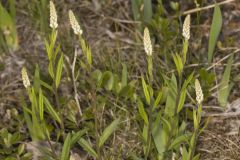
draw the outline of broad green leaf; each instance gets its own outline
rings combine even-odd
[[[182,109],[185,101],[187,90],[188,89],[183,89],[180,94],[180,98],[179,99],[177,113],[179,113]]]
[[[140,12],[141,2],[143,0],[131,0],[131,3],[133,15],[135,21],[136,21],[140,20],[141,16]]]
[[[48,100],[45,96],[43,96],[43,100],[46,108],[49,114],[59,123],[61,123],[61,120],[58,114],[54,109]]]
[[[231,69],[233,61],[233,54],[229,59],[223,75],[222,78],[222,79],[219,86],[218,94],[218,98],[219,104],[223,107],[225,107],[227,103],[229,94],[231,89],[233,85],[231,84],[229,84],[230,79]]]
[[[150,22],[152,18],[152,13],[153,15],[152,10],[152,2],[149,0],[144,0],[144,15],[143,19],[144,17],[144,22],[150,23]]]
[[[103,145],[110,136],[117,128],[120,122],[120,119],[118,119],[114,120],[107,128],[105,128],[102,134],[99,139],[99,145],[98,143],[99,148]]]
[[[101,83],[102,81],[102,85],[106,88],[105,89],[110,91],[111,90],[112,90],[114,83],[114,77],[112,73],[113,72],[107,71],[103,74],[102,78]]]
[[[146,83],[143,76],[142,77],[142,85],[145,97],[146,101],[148,104],[149,106],[150,104],[150,94]]]
[[[210,64],[212,61],[213,54],[217,40],[221,30],[222,26],[222,16],[220,8],[217,4],[214,8],[213,18],[211,26],[209,39],[208,50],[208,63]]]
[[[168,130],[165,125],[164,127],[161,123],[161,116],[162,118],[161,114],[162,114],[160,110],[155,121],[153,125],[152,135],[153,137],[154,143],[155,145],[159,155],[162,156],[164,155],[162,154],[166,151],[168,140]]]
[[[86,152],[95,158],[99,157],[98,156],[94,149],[93,149],[89,143],[89,142],[82,138],[78,141],[78,144],[86,151],[88,151]]]
[[[102,72],[98,69],[94,71],[93,71],[91,75],[93,79],[97,81],[98,82],[101,80],[102,76]]]
[[[43,102],[43,94],[41,88],[39,91],[39,106],[38,104],[39,108],[39,112],[40,120],[43,120],[44,107]]]
[[[63,65],[63,53],[62,53],[58,62],[56,76],[55,82],[56,86],[56,88],[58,88],[61,80]]]
[[[163,93],[161,89],[158,93],[157,97],[154,102],[153,109],[154,110],[159,104],[161,100]]]
[[[175,114],[176,108],[177,92],[177,81],[175,76],[173,74],[171,80],[168,84],[169,91],[168,92],[166,104],[165,111],[165,115],[169,116],[167,117],[171,117]]]
[[[69,160],[70,149],[71,141],[71,136],[69,132],[64,142],[63,148],[62,149],[61,156],[60,160]]]
[[[13,50],[14,52],[18,47],[18,39],[17,34],[16,25],[13,18],[6,9],[2,6],[1,1],[0,3],[0,29],[3,33],[7,33],[9,34],[4,34],[0,35],[0,36],[7,45],[7,47]],[[2,37],[3,35],[4,37],[4,38]]]
[[[182,155],[182,160],[189,160],[188,157],[189,154],[185,146],[183,146]]]
[[[179,56],[180,55],[176,53],[173,57],[174,62],[177,70],[178,74],[181,75],[183,68],[183,63],[181,57]]]
[[[144,121],[147,126],[148,124],[148,117],[143,104],[140,99],[139,101],[138,99],[138,111],[140,115]]]

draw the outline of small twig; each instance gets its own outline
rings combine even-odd
[[[78,109],[79,114],[80,118],[82,115],[81,106],[80,108],[79,98],[78,100],[79,96],[77,90],[76,84],[75,73],[74,75],[75,71],[75,67],[77,56],[77,49],[75,49],[74,56],[74,58],[72,66],[72,78],[74,90],[74,96]]]
[[[221,5],[233,2],[236,0],[226,0],[218,3],[217,3],[204,7],[192,9],[184,12],[183,13],[182,15],[185,15],[197,12],[209,9],[215,7],[217,5]]]

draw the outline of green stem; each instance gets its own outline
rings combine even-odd
[[[197,121],[198,125],[197,123],[197,128],[194,129],[193,138],[193,143],[191,147],[190,148],[189,156],[189,160],[192,160],[193,159],[196,147],[196,144],[199,133],[200,124],[201,120],[202,106],[201,104],[198,104],[197,117]]]
[[[54,91],[55,99],[58,111],[60,112],[61,123],[60,124],[61,132],[63,136],[64,141],[65,139],[65,129],[64,125],[62,112],[59,110],[61,110],[59,101],[59,97],[58,92],[56,86],[56,85],[54,82]],[[54,81],[55,82],[55,79]]]
[[[149,153],[151,149],[151,145],[152,141],[151,143],[152,137],[151,139],[152,123],[153,119],[152,114],[153,102],[154,104],[153,99],[151,94],[151,100],[149,109],[148,113],[149,117],[148,132],[147,137],[147,147],[145,156],[145,160],[147,160],[149,155]],[[149,84],[151,89],[152,89],[153,83],[153,69],[152,56],[148,56],[147,59],[148,64],[148,68]]]

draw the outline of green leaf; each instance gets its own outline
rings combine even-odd
[[[218,100],[221,106],[224,107],[226,106],[228,99],[229,94],[231,89],[233,85],[231,84],[229,84],[231,71],[231,67],[233,63],[233,54],[229,59],[223,75],[222,78],[222,79],[219,86],[218,95]]]
[[[144,17],[144,22],[150,23],[150,22],[152,18],[152,13],[153,15],[152,10],[152,2],[149,0],[144,0],[144,15],[143,19]]]
[[[114,83],[114,77],[112,73],[113,72],[107,71],[103,74],[102,79],[100,82],[101,84],[102,82],[102,84],[105,88],[105,89],[109,91],[112,90]]]
[[[153,110],[157,107],[161,100],[163,93],[161,89],[158,93],[158,95],[155,101],[154,100]]]
[[[87,129],[82,129],[84,130],[81,130],[75,133],[73,133],[71,140],[71,145],[73,145],[80,140],[81,137],[86,133]]]
[[[176,53],[173,57],[174,62],[179,75],[181,75],[183,68],[183,63],[181,57],[180,58],[179,54]]]
[[[183,89],[180,94],[180,98],[179,99],[177,113],[179,113],[182,109],[185,101],[187,90],[188,89]]]
[[[162,155],[166,150],[167,145],[168,141],[168,133],[166,128],[165,128],[161,125],[159,124],[161,123],[155,123],[155,125],[153,129],[153,139],[157,150],[160,155]]]
[[[199,160],[200,158],[200,154],[196,154],[198,155],[194,156],[193,160]]]
[[[36,67],[34,75],[34,84],[33,85],[37,93],[38,91],[39,93],[40,85],[40,74],[39,67],[37,64]]]
[[[132,12],[133,12],[134,20],[138,21],[139,19],[140,21],[141,16],[140,12],[141,0],[131,0]]]
[[[167,97],[165,111],[165,115],[169,116],[167,117],[172,117],[175,113],[176,108],[177,92],[177,81],[175,76],[173,74],[170,82],[168,82],[168,88],[169,88]]]
[[[144,106],[140,99],[138,101],[138,111],[140,115],[144,121],[147,126],[148,124],[148,117],[146,112],[144,108]]]
[[[183,146],[182,159],[183,160],[189,160],[188,157],[188,152],[185,146]]]
[[[61,80],[63,65],[63,55],[62,53],[58,62],[56,76],[55,82],[56,86],[56,88],[58,88]]]
[[[142,77],[142,85],[145,97],[147,104],[150,105],[150,96],[148,88],[143,76]]]
[[[39,91],[39,112],[40,120],[43,120],[44,107],[43,102],[43,94],[41,88]]]
[[[188,141],[191,135],[189,134],[186,134],[179,136],[175,138],[171,144],[168,149],[170,150],[181,144],[185,142],[189,142]]]
[[[53,80],[54,74],[53,69],[53,65],[51,61],[48,66],[48,70],[49,74]]]
[[[47,110],[52,117],[59,123],[61,123],[61,120],[58,114],[54,109],[48,100],[45,96],[43,96],[43,100]]]
[[[99,148],[102,146],[109,137],[117,128],[120,122],[120,119],[118,119],[114,120],[107,128],[105,128],[102,134],[99,139],[99,143],[98,144]]]
[[[93,149],[89,143],[89,142],[82,138],[78,141],[78,142],[81,147],[86,151],[89,153],[87,154],[89,154],[95,158],[99,157],[98,156],[94,149]]]
[[[87,56],[86,54],[87,58],[86,56],[88,64],[91,66],[92,64],[92,53],[90,47],[88,45],[87,49],[86,53],[87,51]]]
[[[189,47],[188,40],[186,39],[184,39],[183,48],[183,52],[182,50],[183,54],[183,64],[187,63],[186,62],[187,57],[188,45]]]
[[[61,156],[60,160],[69,160],[70,149],[71,141],[71,136],[69,132],[64,142],[63,148],[62,149]]]
[[[196,130],[198,128],[199,124],[198,123],[196,110],[193,110],[193,116],[194,130]]]
[[[210,33],[208,48],[208,63],[210,64],[212,61],[213,54],[217,40],[221,30],[222,24],[222,16],[220,8],[217,4],[214,8],[214,11],[213,18],[211,26]]]

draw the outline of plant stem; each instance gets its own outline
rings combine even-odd
[[[99,132],[98,117],[97,102],[96,102],[97,100],[96,95],[96,91],[92,93],[92,100],[94,104],[94,110],[93,112],[95,116],[94,115],[95,130],[96,147],[96,148],[98,156],[97,159],[99,160],[103,159],[101,157],[101,151],[99,145]]]
[[[65,129],[64,125],[62,112],[59,111],[61,110],[60,106],[58,93],[55,82],[55,77],[54,79],[54,91],[55,99],[58,110],[60,113],[61,122],[60,125],[61,131],[63,135],[63,139],[65,139]]]
[[[199,131],[201,119],[202,105],[200,104],[198,105],[197,116],[197,121],[198,123],[197,128],[194,129],[193,138],[193,143],[191,147],[190,146],[189,160],[192,160],[193,159],[196,147],[196,141],[198,137]]]
[[[153,103],[154,103],[152,98],[151,98],[150,105],[148,113],[149,117],[148,131],[147,138],[147,147],[145,156],[145,160],[147,160],[149,155],[149,153],[151,149],[151,141],[152,137],[151,139],[152,123],[152,113]],[[147,59],[148,64],[148,68],[149,84],[151,89],[152,89],[153,83],[153,71],[152,56],[148,56]],[[152,97],[152,95],[150,96]]]
[[[74,96],[78,109],[78,113],[80,118],[82,115],[82,113],[80,105],[78,98],[79,96],[77,90],[76,84],[75,73],[75,67],[77,56],[77,50],[75,50],[73,63],[72,66],[72,79],[74,90]]]

